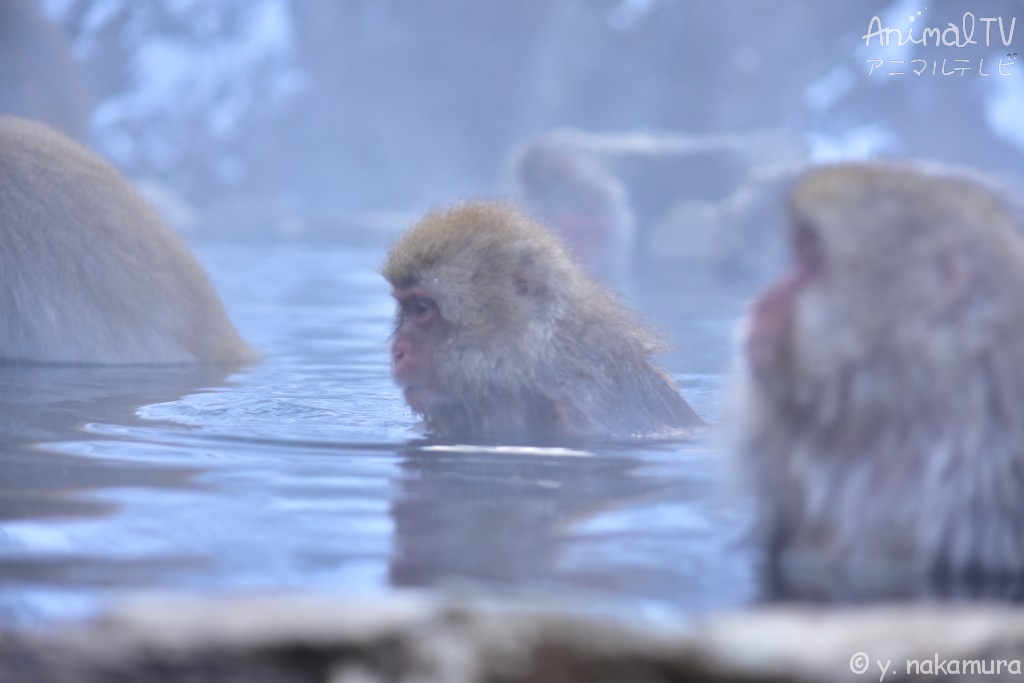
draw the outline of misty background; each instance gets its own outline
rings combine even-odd
[[[864,47],[871,18],[905,31],[920,10],[918,28],[962,23],[964,12],[1010,21],[1023,4],[1010,0],[944,3],[941,9],[906,1],[726,3],[708,0],[56,0],[0,0],[0,48],[9,67],[0,84],[0,109],[47,119],[84,140],[135,180],[181,230],[202,227],[235,233],[306,231],[341,234],[374,224],[367,216],[410,217],[434,204],[506,193],[507,156],[522,141],[559,127],[599,133],[643,132],[695,136],[773,132],[789,142],[785,155],[811,161],[871,157],[926,157],[1017,177],[1024,171],[1024,63],[998,76],[997,60],[1012,54],[1018,37],[1006,48],[995,31],[987,47],[982,23],[969,47]],[[637,203],[646,189],[683,197],[722,164],[705,156],[635,174],[628,184]],[[869,59],[905,59],[928,58],[926,75],[887,76],[888,66],[869,76]],[[931,75],[931,62],[944,60],[967,59],[974,70],[958,76]],[[982,77],[977,69],[982,58],[993,75]],[[65,35],[72,64],[60,54]],[[744,181],[738,172],[726,185]]]
[[[586,156],[600,171],[578,176],[627,204],[637,230],[628,233],[640,287],[620,287],[638,313],[664,331],[671,348],[658,358],[698,413],[714,423],[724,414],[732,337],[759,279],[770,277],[784,254],[779,189],[810,163],[838,159],[921,158],[968,166],[1013,182],[1024,176],[1024,64],[1011,57],[1024,40],[1024,4],[1016,0],[917,2],[887,0],[736,2],[701,0],[0,0],[0,112],[41,119],[75,137],[115,164],[191,244],[244,338],[265,357],[246,369],[7,366],[1,380],[0,439],[5,475],[0,485],[0,624],[84,614],[125,591],[170,588],[209,592],[268,589],[353,591],[471,586],[504,595],[623,600],[634,610],[667,605],[689,614],[750,603],[757,579],[734,536],[747,514],[742,502],[719,493],[722,448],[712,440],[595,445],[593,456],[420,449],[413,416],[389,376],[393,303],[378,272],[386,244],[429,206],[475,197],[509,197],[512,159],[532,142],[560,141],[559,154]],[[872,20],[899,29],[960,25],[968,11],[978,18],[1001,17],[1010,45],[1003,45],[998,24],[985,46],[983,23],[966,47],[863,44]],[[888,76],[894,61],[925,60],[923,75]],[[574,210],[571,182],[549,188]],[[704,280],[700,262],[729,266]],[[745,268],[757,278],[731,277]]]

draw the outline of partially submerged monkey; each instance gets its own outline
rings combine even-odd
[[[872,164],[843,164],[812,170],[795,186],[790,204],[793,266],[753,305],[744,340],[742,467],[758,497],[761,538],[779,591],[800,596],[853,598],[924,592],[966,582],[1024,579],[1024,242],[1015,212],[985,183],[954,174]]]
[[[428,427],[437,434],[475,438],[522,440],[596,436],[623,437],[663,433],[703,424],[666,373],[651,362],[651,355],[660,347],[655,336],[602,287],[582,271],[555,236],[504,203],[471,203],[428,214],[394,246],[381,272],[392,285],[398,308],[392,355],[393,374],[412,410],[423,416]]]
[[[0,117],[0,361],[100,364],[138,363],[233,362],[255,358],[254,352],[238,337],[202,268],[179,237],[165,225],[116,170],[89,150],[42,124],[9,117]]]

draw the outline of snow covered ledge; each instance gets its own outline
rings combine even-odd
[[[657,628],[582,614],[569,615],[494,603],[444,601],[414,596],[362,601],[341,601],[312,596],[204,600],[163,598],[126,605],[93,622],[72,624],[46,631],[10,631],[0,634],[0,682],[43,683],[122,681],[250,683],[368,683],[388,681],[473,683],[659,681],[898,681],[931,674],[990,681],[1019,674],[1024,651],[1024,611],[1001,605],[896,605],[865,608],[775,607],[712,617],[678,629]]]

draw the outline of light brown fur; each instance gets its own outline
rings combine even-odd
[[[167,227],[112,167],[85,148],[41,124],[14,118],[0,118],[0,360],[75,363],[174,363],[204,361],[238,361],[255,357],[230,324],[212,285],[182,240]]]
[[[843,164],[810,171],[794,189],[791,200],[791,221],[797,234],[813,235],[822,256],[821,271],[798,291],[785,312],[771,305],[753,310],[748,339],[766,340],[770,361],[752,362],[744,377],[742,457],[760,504],[761,539],[783,582],[829,595],[853,596],[920,590],[925,581],[973,576],[1024,577],[1024,245],[1015,216],[996,191],[975,180],[950,174],[871,164]]]
[[[426,353],[438,383],[438,394],[424,412],[428,424],[441,434],[467,434],[495,438],[590,436],[628,436],[661,432],[702,424],[665,372],[654,366],[649,357],[660,347],[657,338],[597,283],[582,272],[556,237],[507,205],[496,203],[471,203],[431,213],[410,230],[392,250],[381,273],[396,288],[425,287],[436,301],[442,323],[441,341]],[[402,314],[397,324],[401,336]]]

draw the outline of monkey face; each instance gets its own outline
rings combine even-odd
[[[391,353],[393,378],[402,389],[407,403],[415,412],[423,414],[430,397],[437,392],[436,380],[432,368],[431,355],[442,340],[442,321],[436,300],[427,288],[414,286],[394,289],[393,294],[398,304],[395,333]]]
[[[987,374],[987,365],[1024,318],[1024,309],[1015,293],[1024,285],[1024,246],[1012,217],[1003,207],[997,193],[972,179],[899,167],[854,164],[820,168],[809,173],[796,187],[790,201],[792,267],[752,307],[742,342],[751,399],[775,414],[799,415],[801,420],[843,424],[848,429],[905,414],[909,420],[926,405],[958,402],[961,386]],[[953,409],[936,405],[936,411]]]
[[[792,229],[793,260],[790,269],[763,293],[753,306],[750,314],[744,349],[750,369],[755,378],[769,386],[782,381],[794,371],[795,349],[794,331],[796,327],[800,301],[806,290],[819,285],[824,268],[824,253],[820,237],[809,225],[797,224]]]

